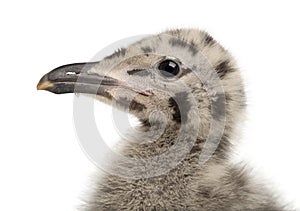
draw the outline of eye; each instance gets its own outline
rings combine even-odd
[[[168,78],[173,77],[179,74],[180,70],[179,65],[175,62],[171,60],[165,60],[161,62],[158,66],[158,68],[160,72],[163,76],[168,77]]]

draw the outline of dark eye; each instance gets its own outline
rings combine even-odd
[[[179,74],[180,70],[179,65],[175,62],[171,60],[166,60],[162,61],[159,65],[158,68],[162,75],[166,77],[173,77]]]

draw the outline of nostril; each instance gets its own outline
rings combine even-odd
[[[79,75],[81,73],[77,73],[72,71],[68,71],[67,73],[66,71],[66,75]]]

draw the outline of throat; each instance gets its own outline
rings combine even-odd
[[[150,123],[144,124],[136,130],[136,132],[130,137],[135,141],[126,141],[123,145],[123,149],[121,153],[128,157],[135,158],[142,158],[144,159],[151,158],[165,154],[172,156],[173,154],[178,156],[182,155],[182,158],[189,158],[200,154],[205,140],[201,139],[198,135],[197,130],[194,134],[191,130],[186,130],[179,124],[163,124],[158,122]]]
[[[166,175],[171,171],[190,171],[194,172],[196,167],[202,169],[204,164],[213,160],[217,162],[224,160],[225,155],[228,148],[223,142],[227,143],[226,140],[221,139],[219,146],[217,142],[217,146],[215,150],[211,150],[211,145],[215,145],[215,143],[208,143],[199,126],[194,124],[193,122],[181,125],[181,124],[170,122],[163,124],[159,122],[155,122],[150,124],[144,124],[136,129],[132,134],[128,134],[127,138],[121,140],[117,148],[122,160],[117,159],[116,163],[112,165],[112,169],[116,168],[118,172],[126,170],[124,174],[127,178],[127,173],[135,178],[144,178],[155,177],[159,175]],[[208,151],[205,147],[209,147]]]

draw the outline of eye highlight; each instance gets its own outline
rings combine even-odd
[[[180,72],[180,68],[178,64],[172,60],[168,59],[169,60],[165,60],[159,63],[158,68],[158,69],[163,76],[169,78],[173,77],[179,74]]]

